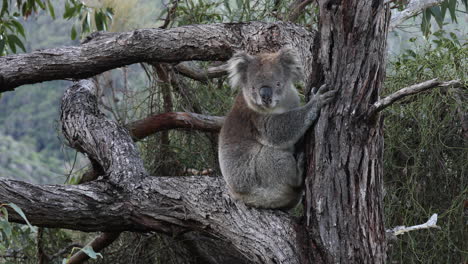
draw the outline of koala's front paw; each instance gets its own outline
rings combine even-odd
[[[334,90],[329,90],[328,86],[325,84],[321,86],[315,95],[313,100],[315,101],[318,108],[320,108],[329,103],[333,100],[336,95],[337,91],[336,89]]]

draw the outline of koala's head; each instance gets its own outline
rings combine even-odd
[[[290,48],[284,48],[275,53],[266,53],[253,56],[243,52],[236,53],[228,62],[230,83],[233,88],[241,88],[245,99],[249,107],[255,111],[264,112],[273,112],[278,105],[290,94],[288,89],[294,89],[293,83],[303,79],[303,70],[299,59],[295,51]]]

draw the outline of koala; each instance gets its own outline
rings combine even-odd
[[[295,145],[301,138],[318,117],[321,107],[330,102],[334,97],[336,91],[329,91],[325,85],[319,88],[313,99],[303,106],[300,106],[300,99],[293,83],[303,79],[303,70],[297,54],[290,48],[284,48],[275,53],[265,53],[254,56],[243,52],[236,53],[228,62],[229,79],[232,87],[241,89],[226,119],[219,136],[219,161],[222,174],[232,197],[243,202],[248,206],[260,208],[270,208],[289,209],[294,207],[301,200],[303,184],[303,170],[304,164],[303,155],[295,156]]]

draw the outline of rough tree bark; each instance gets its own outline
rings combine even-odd
[[[322,111],[313,133],[306,139],[310,144],[306,147],[309,156],[306,181],[306,213],[304,217],[304,224],[310,231],[302,240],[304,244],[303,263],[384,263],[386,247],[385,231],[383,223],[383,214],[382,193],[383,189],[382,166],[383,137],[380,118],[367,119],[364,115],[372,104],[377,101],[385,72],[386,39],[389,17],[389,12],[383,6],[383,1],[332,1],[318,0],[320,11],[319,38],[317,42],[317,58],[314,74],[311,78],[311,87],[319,87],[323,82],[340,90],[337,101],[325,107]]]
[[[177,62],[193,60],[227,60],[237,50],[245,50],[255,53],[268,50],[275,51],[285,45],[292,45],[298,49],[304,59],[305,70],[309,72],[312,58],[310,47],[315,33],[295,24],[279,22],[275,23],[251,22],[249,23],[234,23],[203,25],[192,25],[165,30],[161,29],[139,29],[131,32],[117,33],[105,33],[97,34],[80,46],[48,49],[37,51],[27,54],[22,54],[0,57],[0,93],[11,90],[21,85],[51,80],[70,78],[78,79],[87,78],[105,71],[126,65],[141,62]]]

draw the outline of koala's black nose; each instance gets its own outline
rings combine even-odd
[[[272,88],[267,86],[260,87],[259,94],[261,98],[263,103],[268,104],[270,104],[272,100]]]

